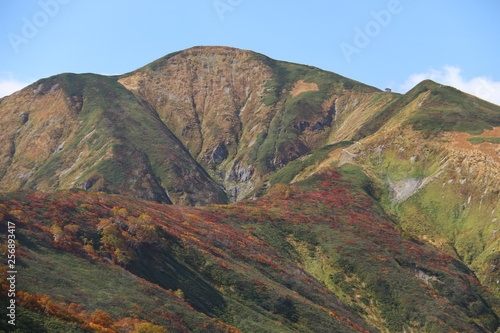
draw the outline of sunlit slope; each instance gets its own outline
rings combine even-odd
[[[121,76],[119,82],[148,103],[203,167],[223,185],[232,200],[239,200],[249,196],[258,188],[265,177],[312,150],[333,142],[352,138],[360,127],[370,120],[376,111],[398,95],[384,94],[377,89],[347,78],[314,67],[275,60],[254,52],[224,47],[196,47],[187,50],[171,54],[135,71]]]
[[[356,167],[347,164],[340,169],[326,171],[293,186],[277,185],[262,199],[199,209],[163,205],[100,193],[68,192],[53,194],[22,192],[2,196],[2,216],[18,226],[20,265],[24,272],[18,288],[29,294],[45,294],[62,307],[74,303],[83,307],[77,316],[83,326],[93,322],[89,315],[98,309],[109,314],[110,320],[102,326],[115,331],[122,319],[135,318],[172,329],[177,324],[186,329],[203,332],[199,325],[210,317],[243,331],[290,332],[363,332],[415,330],[430,332],[458,331],[463,332],[493,332],[499,324],[493,310],[496,300],[482,289],[473,272],[457,259],[401,232],[395,223],[366,191],[372,187],[370,180]],[[95,280],[93,271],[100,270],[108,278]],[[144,288],[157,288],[155,292],[140,293]],[[27,304],[28,309],[37,313],[37,307]]]
[[[0,169],[0,186],[4,191],[20,188],[46,191],[59,189],[80,188],[92,191],[106,191],[163,202],[194,204],[225,202],[225,193],[192,158],[179,141],[159,119],[156,113],[138,100],[113,78],[91,74],[61,74],[38,82],[16,94],[2,100],[0,112],[3,131],[0,135],[3,159]]]
[[[292,161],[324,145],[355,137],[363,126],[372,122],[379,110],[391,104],[399,95],[386,93],[356,81],[314,67],[275,60],[254,52],[225,47],[196,47],[168,55],[131,73],[112,77],[90,74],[63,74],[41,80],[17,93],[0,100],[1,143],[0,190],[26,189],[51,190],[75,188],[124,194],[155,201],[194,205],[240,200],[254,195],[268,176]]]
[[[460,258],[476,271],[482,282],[491,287],[495,293],[499,293],[497,282],[499,277],[496,268],[498,261],[498,238],[497,231],[500,181],[499,136],[500,107],[456,90],[430,81],[425,81],[401,97],[379,115],[384,121],[364,129],[372,135],[337,146],[326,147],[314,152],[305,159],[292,163],[271,178],[279,180],[281,175],[287,180],[299,180],[328,166],[346,163],[354,163],[360,166],[372,179],[376,185],[372,192],[387,210],[398,219],[403,230]]]

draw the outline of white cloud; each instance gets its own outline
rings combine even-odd
[[[0,98],[11,94],[25,87],[31,83],[23,82],[10,78],[0,78]]]
[[[487,77],[476,77],[469,80],[465,79],[461,74],[462,70],[460,68],[452,66],[444,66],[443,69],[439,70],[432,69],[425,73],[414,74],[409,77],[404,84],[400,86],[400,91],[406,92],[425,79],[429,79],[442,84],[452,86],[460,90],[496,104],[500,106],[500,82],[495,81]]]

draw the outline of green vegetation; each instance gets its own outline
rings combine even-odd
[[[324,92],[306,92],[294,98],[288,99],[283,107],[278,111],[276,115],[272,120],[267,134],[261,145],[254,145],[255,155],[255,160],[251,161],[262,174],[265,174],[287,164],[289,161],[293,160],[307,152],[308,148],[298,140],[300,133],[293,125],[299,118],[303,121],[310,120],[322,115],[317,111],[321,109],[321,105],[325,97]],[[273,159],[276,162],[272,163]]]
[[[333,145],[327,145],[308,153],[302,157],[289,163],[283,168],[272,174],[269,179],[272,186],[279,183],[289,184],[296,176],[309,167],[316,165],[322,162],[327,158],[329,153],[338,148],[348,146],[354,142],[348,141],[343,141],[345,142],[340,142]]]
[[[495,144],[500,144],[500,137],[473,137],[466,140],[468,141],[472,144],[475,145],[480,144],[485,142]]]
[[[454,88],[447,86],[439,86],[431,81],[424,81],[407,94],[408,95],[418,92],[430,91],[430,95],[429,99],[425,101],[425,107],[410,118],[405,123],[413,126],[414,129],[423,131],[429,133],[433,133],[443,131],[457,131],[466,132],[472,135],[477,135],[482,133],[486,129],[491,129],[496,126],[500,126],[500,106],[495,105],[476,98],[467,96],[462,92]]]
[[[309,149],[318,147],[308,147],[299,139],[302,133],[301,124],[308,124],[323,118],[322,106],[326,99],[333,95],[341,96],[346,89],[364,92],[377,92],[379,90],[330,72],[324,71],[314,67],[274,60],[259,54],[253,54],[249,59],[262,61],[273,70],[273,78],[265,84],[265,95],[261,98],[265,106],[275,106],[277,110],[264,137],[260,136],[249,155],[249,162],[256,167],[261,174],[266,174],[278,169],[306,153]],[[304,92],[294,97],[289,96],[293,86],[298,80],[317,84],[319,90]],[[325,140],[329,134],[325,131],[321,133]]]
[[[291,91],[294,83],[299,80],[302,80],[306,82],[313,82],[317,84],[320,91],[330,91],[335,88],[339,92],[344,89],[354,89],[359,91],[372,92],[380,91],[379,90],[356,81],[352,80],[331,72],[325,71],[315,67],[293,63],[282,61],[278,61],[256,53],[253,53],[250,59],[261,61],[273,69],[274,73],[274,80],[272,85],[278,87],[275,92],[278,96],[281,94],[281,90]]]
[[[489,261],[489,257],[499,247],[499,240],[496,234],[498,216],[498,191],[495,180],[489,178],[494,169],[490,162],[496,157],[483,155],[478,151],[471,150],[449,149],[450,137],[437,132],[432,137],[406,130],[396,130],[389,135],[382,135],[365,146],[360,157],[356,161],[361,168],[368,171],[378,191],[375,196],[387,211],[405,239],[431,244],[446,253],[460,259],[466,265],[475,271],[484,286],[488,287],[491,294],[487,294],[483,297],[489,300],[500,295],[500,289],[496,283],[498,275],[494,271],[495,260]],[[474,144],[491,141],[495,142],[496,138],[482,137],[475,137],[468,140]],[[482,312],[477,308],[478,304],[469,306],[477,313]],[[491,301],[493,308],[499,307],[497,301]],[[436,289],[442,288],[441,284],[436,284]],[[482,164],[484,160],[489,162]]]
[[[28,268],[20,286],[26,293],[33,294],[40,292],[40,285],[43,285],[44,294],[55,295],[55,301],[63,301],[69,299],[87,309],[104,309],[113,315],[118,316],[122,314],[125,308],[132,308],[132,304],[136,304],[141,308],[150,313],[167,302],[171,302],[172,296],[165,292],[161,293],[150,285],[142,284],[140,280],[120,268],[107,265],[102,262],[95,262],[84,260],[64,251],[51,249],[38,241],[30,244],[29,243],[30,253],[35,256],[32,260],[27,258],[23,261]],[[151,294],[156,294],[157,300],[152,302]],[[146,319],[143,313],[140,318]]]
[[[358,131],[353,138],[354,141],[360,140],[365,137],[369,136],[375,133],[392,117],[402,108],[409,102],[404,96],[400,97],[397,97],[390,101],[383,107],[375,113],[371,120],[363,125]]]

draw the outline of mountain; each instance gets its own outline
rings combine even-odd
[[[59,189],[80,188],[95,191],[104,191],[127,194],[161,202],[195,203],[226,202],[226,196],[223,190],[190,155],[183,145],[158,117],[156,112],[140,101],[113,78],[90,74],[77,75],[63,74],[42,80],[10,97],[3,99],[0,106],[2,114],[2,128],[6,128],[1,137],[2,161],[0,186],[6,190],[21,188],[47,191]]]
[[[390,93],[314,67],[275,60],[254,52],[224,47],[197,47],[171,54],[125,75],[63,74],[44,79],[0,101],[0,211],[3,252],[7,252],[7,220],[16,224],[18,279],[18,329],[29,332],[402,332],[495,332],[499,326],[500,304],[498,234],[500,179],[500,107],[427,79],[405,94]],[[0,286],[8,291],[9,284],[4,278]],[[0,327],[8,329],[4,315]]]
[[[347,118],[358,118],[353,113],[368,112],[378,90],[340,76],[311,67],[276,61],[253,52],[219,47],[199,47],[166,56],[132,73],[114,77],[107,77],[90,74],[64,74],[41,80],[13,95],[2,99],[0,104],[1,126],[9,130],[0,134],[3,158],[0,173],[0,188],[4,190],[24,189],[49,190],[77,188],[129,195],[156,201],[195,205],[239,200],[249,195],[261,185],[264,176],[312,150],[340,137],[347,138],[366,120],[361,117],[342,128]],[[343,108],[341,118],[336,115],[339,107]],[[382,98],[375,106],[385,103],[388,98]],[[358,103],[365,107],[355,108]]]
[[[393,113],[390,118],[376,133],[357,142],[337,155],[336,160],[357,164],[379,186],[380,200],[386,209],[397,217],[402,229],[461,259],[475,270],[482,281],[499,294],[497,267],[499,263],[497,225],[499,219],[500,159],[499,135],[500,107],[463,93],[451,87],[444,86],[425,80],[397,101],[394,108],[382,112]]]

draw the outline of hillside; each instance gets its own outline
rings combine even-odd
[[[375,184],[373,194],[392,217],[398,221],[401,229],[415,237],[459,258],[475,270],[482,283],[490,287],[495,294],[500,295],[497,270],[499,237],[497,231],[499,207],[500,165],[498,140],[499,132],[500,107],[463,93],[453,88],[440,85],[430,81],[424,81],[408,93],[395,100],[394,105],[381,111],[379,119],[389,119],[361,130],[374,134],[358,137],[359,141],[343,144],[344,148],[330,149],[330,154],[315,152],[309,159],[316,162],[296,161],[270,178],[289,181],[304,179],[327,165],[340,165],[351,162],[362,168]]]
[[[198,209],[177,207],[82,191],[54,193],[20,192],[5,195],[1,198],[3,218],[16,222],[20,253],[18,265],[23,272],[21,304],[27,325],[71,325],[75,331],[94,329],[124,332],[123,323],[135,319],[140,323],[165,327],[172,331],[313,332],[362,332],[418,330],[429,332],[492,332],[499,324],[493,309],[499,305],[490,294],[481,288],[472,271],[457,259],[412,238],[406,238],[397,231],[393,222],[363,189],[369,187],[369,181],[357,167],[346,165],[339,169],[328,170],[304,182],[291,186],[276,186],[271,194],[255,201]],[[40,316],[49,316],[55,322],[41,320]],[[109,319],[100,321],[94,318],[98,315]]]
[[[405,94],[387,93],[348,78],[310,66],[275,60],[254,52],[224,47],[196,47],[168,55],[132,72],[115,76],[65,73],[44,79],[0,101],[0,252],[7,254],[7,221],[16,224],[18,283],[18,330],[24,332],[496,332],[500,324],[499,250],[500,188],[500,107],[436,82],[424,81]],[[2,266],[2,308],[6,309],[7,269]],[[1,315],[0,330],[7,329],[6,316]]]
[[[351,138],[377,108],[387,103],[391,96],[382,95],[377,89],[313,67],[276,61],[254,52],[218,47],[199,47],[166,56],[134,72],[119,77],[108,77],[90,74],[64,74],[41,80],[13,95],[0,100],[0,125],[7,130],[0,134],[2,160],[0,172],[0,189],[6,191],[20,189],[51,190],[77,188],[123,194],[161,202],[195,205],[239,200],[249,195],[262,184],[263,177],[310,151],[334,140]]]
[[[104,191],[123,194],[163,202],[174,202],[187,204],[223,202],[227,200],[224,192],[195,161],[171,132],[158,118],[155,112],[143,104],[113,78],[90,74],[63,74],[42,80],[14,95],[3,99],[0,105],[1,124],[4,129],[0,138],[3,159],[0,172],[0,189],[9,190],[18,188],[48,191],[58,189],[81,188],[93,191]]]

